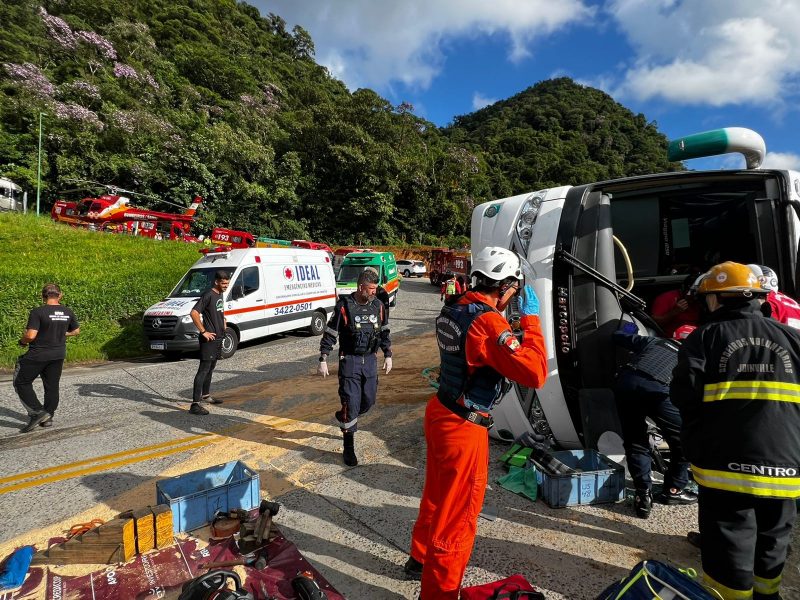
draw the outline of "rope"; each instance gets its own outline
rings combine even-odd
[[[78,524],[71,526],[67,535],[67,540],[75,536],[80,535],[98,527],[104,524],[104,521],[100,519],[93,519],[92,521],[85,523]]]
[[[439,377],[439,367],[428,367],[422,370],[422,374],[423,378],[427,380],[429,385],[437,390],[439,387],[438,379]]]

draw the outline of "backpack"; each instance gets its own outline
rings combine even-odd
[[[720,600],[721,596],[715,595],[686,573],[668,564],[653,560],[646,560],[637,564],[626,577],[610,586],[599,595],[596,600]]]

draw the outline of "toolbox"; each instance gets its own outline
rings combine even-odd
[[[548,471],[533,459],[529,459],[536,467],[537,477],[541,498],[552,508],[559,508],[568,506],[611,503],[623,500],[625,492],[625,471],[624,467],[594,449],[568,450],[551,452],[554,457],[576,472],[567,474],[555,474]]]
[[[247,510],[258,507],[260,500],[260,476],[244,463],[238,460],[162,480],[156,483],[157,504],[169,504],[172,511],[174,533],[191,531],[210,523],[217,511],[226,512],[239,508]]]

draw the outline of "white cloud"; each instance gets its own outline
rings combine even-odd
[[[498,99],[484,96],[479,92],[474,92],[472,100],[472,106],[474,110],[478,110],[487,106],[493,104],[498,101]]]
[[[636,52],[635,63],[630,65],[616,91],[621,96],[643,100],[661,98],[674,103],[719,106],[752,102],[756,103],[779,104],[790,94],[800,75],[800,46],[797,42],[800,25],[800,3],[787,0],[766,0],[757,3],[750,0],[704,0],[700,1],[662,0],[610,0],[607,9],[614,17]]]
[[[800,171],[800,155],[792,153],[768,152],[761,168]]]
[[[425,90],[439,73],[445,60],[443,48],[447,41],[457,37],[474,37],[480,35],[506,35],[509,40],[508,60],[516,62],[530,56],[530,46],[535,38],[546,35],[574,22],[586,22],[595,12],[581,0],[492,0],[406,0],[402,2],[383,0],[254,0],[263,13],[274,13],[286,20],[288,27],[298,24],[308,31],[314,40],[317,60],[351,88],[368,87],[381,91],[398,82]]]

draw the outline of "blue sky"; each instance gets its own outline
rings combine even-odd
[[[642,113],[670,138],[726,126],[748,127],[762,134],[767,145],[766,167],[800,169],[800,2],[791,0],[519,0],[250,0],[264,13],[273,12],[286,20],[289,29],[297,23],[309,31],[316,45],[316,59],[352,90],[367,86],[397,105],[404,100],[414,104],[416,114],[444,126],[454,117],[511,96],[544,79],[562,76],[602,89],[635,113]],[[689,168],[731,168],[744,166],[743,158],[731,156],[687,162]]]

